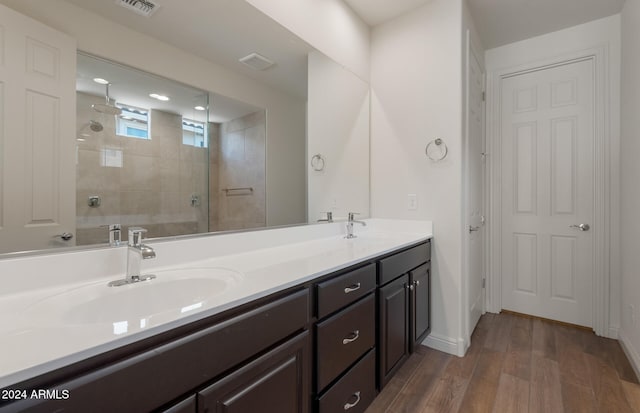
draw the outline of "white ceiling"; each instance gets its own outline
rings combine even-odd
[[[374,26],[394,18],[402,14],[418,7],[426,3],[431,0],[343,0],[370,26]]]
[[[577,25],[600,18],[609,16],[620,12],[625,0],[466,0],[469,6],[484,46],[488,49]],[[344,0],[368,25],[373,26],[383,23],[422,5],[432,0]]]

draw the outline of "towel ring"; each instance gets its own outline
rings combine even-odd
[[[437,138],[428,143],[425,149],[425,153],[428,158],[434,162],[438,162],[442,160],[446,157],[448,153],[448,148],[444,142],[441,138]]]
[[[320,154],[315,154],[311,159],[311,167],[312,167],[314,171],[323,171],[325,166],[325,161],[324,157]]]

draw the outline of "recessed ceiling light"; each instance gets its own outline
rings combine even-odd
[[[99,84],[105,85],[110,83],[109,82],[109,81],[105,79],[101,78],[94,78],[93,81]]]
[[[206,109],[206,108],[202,106],[197,106],[193,108],[196,110],[201,111],[207,110]]]
[[[155,99],[162,101],[169,101],[170,99],[170,98],[164,95],[160,95],[155,93],[153,93],[149,95],[149,96]]]

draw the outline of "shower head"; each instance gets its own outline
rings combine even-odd
[[[103,126],[100,122],[92,120],[90,120],[90,129],[94,132],[100,132],[103,130]]]
[[[93,104],[92,107],[94,110],[100,113],[104,113],[105,114],[118,116],[122,113],[121,109],[115,106],[108,104]]]
[[[106,87],[105,98],[105,104],[93,104],[92,107],[96,112],[112,115],[118,116],[122,113],[121,109],[111,104],[109,93],[109,82],[104,86]]]

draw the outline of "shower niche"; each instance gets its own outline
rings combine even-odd
[[[264,109],[79,52],[78,57],[76,91],[77,122],[76,149],[76,245],[107,243],[109,224],[147,227],[149,237],[163,237],[265,226],[265,163],[266,113]]]

